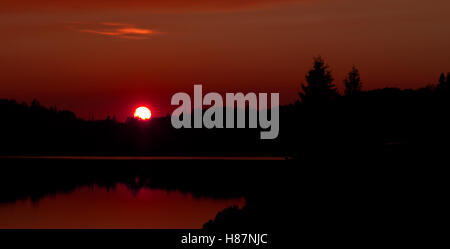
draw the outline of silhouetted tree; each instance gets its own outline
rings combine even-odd
[[[446,84],[448,88],[450,85],[450,72],[447,73]]]
[[[313,68],[305,75],[306,83],[302,85],[303,92],[299,93],[302,103],[326,103],[328,102],[338,95],[337,90],[333,82],[333,78],[329,69],[328,71],[329,66],[325,64],[323,58],[319,56],[314,58]]]
[[[362,83],[360,77],[359,70],[354,66],[353,66],[351,71],[349,72],[347,76],[344,80],[345,90],[345,95],[348,96],[352,96],[359,93],[360,92],[362,87]]]
[[[445,73],[441,73],[441,74],[439,78],[438,87],[437,85],[438,89],[445,89],[447,84],[446,83],[446,78],[444,74]]]
[[[31,103],[31,107],[34,108],[40,108],[41,107],[40,103],[37,99],[33,99]]]

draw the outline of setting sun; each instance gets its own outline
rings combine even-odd
[[[139,107],[135,110],[134,115],[135,118],[138,118],[142,120],[149,120],[151,117],[151,113],[150,109],[144,106],[140,106],[142,107]]]

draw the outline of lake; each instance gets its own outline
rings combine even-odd
[[[276,195],[278,185],[275,180],[281,179],[281,170],[274,171],[272,165],[287,165],[280,163],[290,161],[282,157],[113,157],[65,157],[27,156],[11,157],[2,156],[0,160],[0,228],[143,228],[192,229],[201,228],[208,221],[215,218],[218,213],[231,206],[243,207],[248,204],[248,197],[252,196],[253,203],[257,205],[267,205],[263,200]]]
[[[96,185],[79,187],[72,192],[51,194],[42,198],[37,201],[33,201],[29,198],[24,200],[18,200],[12,203],[0,203],[0,228],[123,228],[176,229],[195,229],[199,228],[210,219],[214,219],[218,212],[230,206],[236,205],[242,207],[245,203],[244,198],[218,198],[194,197],[190,194],[177,191],[169,191],[161,189],[155,189],[143,188],[139,190],[132,190],[124,184],[118,184],[111,188]]]

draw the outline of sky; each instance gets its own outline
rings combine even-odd
[[[193,94],[193,84],[203,84],[203,92],[279,92],[281,105],[295,102],[306,72],[311,68],[313,56],[321,55],[330,66],[337,86],[342,90],[344,76],[354,64],[359,68],[365,90],[385,87],[418,88],[436,82],[440,73],[450,71],[450,19],[448,15],[450,4],[448,0],[421,1],[417,0],[200,0],[192,1],[178,0],[0,0],[0,31],[0,98],[15,99],[20,102],[38,99],[43,105],[72,110],[80,117],[102,119],[109,115],[121,120],[133,114],[133,108],[145,104],[151,108],[154,116],[163,116],[175,108],[170,106],[171,95],[182,91]]]

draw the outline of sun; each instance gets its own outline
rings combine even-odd
[[[151,113],[150,109],[144,106],[143,106],[136,108],[136,109],[134,113],[134,117],[143,120],[149,120],[151,117]]]

